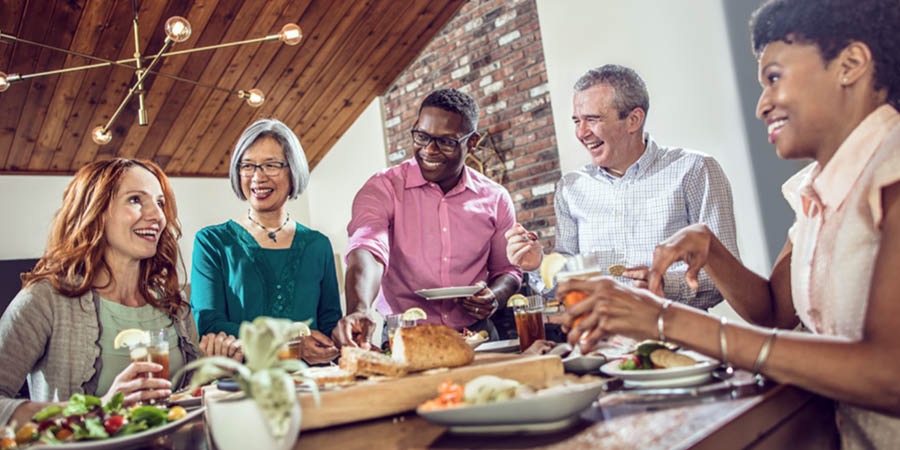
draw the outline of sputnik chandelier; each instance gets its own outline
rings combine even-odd
[[[145,127],[148,123],[148,115],[144,103],[144,92],[143,83],[149,74],[153,74],[236,95],[252,107],[259,107],[265,102],[265,95],[260,89],[239,90],[235,91],[168,74],[152,71],[161,58],[176,55],[180,55],[221,48],[277,40],[291,46],[299,44],[302,38],[302,29],[296,24],[285,24],[279,33],[258,38],[178,51],[168,51],[174,44],[186,41],[191,36],[191,25],[185,18],[177,16],[169,18],[165,23],[165,39],[161,49],[153,56],[145,56],[141,54],[136,0],[132,0],[133,10],[133,28],[135,51],[133,58],[114,61],[15,37],[4,33],[0,29],[0,43],[4,40],[38,46],[98,62],[97,63],[30,74],[6,74],[0,70],[0,92],[6,91],[13,83],[39,77],[83,70],[113,66],[122,66],[135,71],[135,81],[124,98],[106,124],[95,127],[91,134],[93,141],[100,145],[108,144],[112,138],[110,128],[132,97],[136,94],[138,99],[138,124]],[[146,59],[150,62],[145,65]]]

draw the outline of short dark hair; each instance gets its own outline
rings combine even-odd
[[[633,69],[623,66],[612,64],[607,64],[588,71],[577,80],[574,86],[575,91],[580,92],[600,84],[607,84],[613,88],[615,92],[613,104],[619,114],[619,118],[623,119],[634,109],[638,107],[642,108],[645,114],[649,111],[649,93],[643,80]]]
[[[422,109],[426,107],[435,107],[453,113],[459,114],[468,128],[466,131],[473,132],[477,130],[479,111],[478,107],[474,99],[469,95],[456,89],[448,88],[450,89],[439,89],[431,92],[423,101],[418,112],[421,113]]]
[[[750,21],[753,51],[758,59],[767,44],[777,41],[809,43],[817,46],[824,61],[828,63],[853,41],[863,42],[870,48],[874,61],[875,90],[887,89],[889,103],[900,110],[900,40],[897,32],[900,21],[900,0],[769,0],[754,12]]]

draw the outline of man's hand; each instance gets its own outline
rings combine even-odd
[[[311,330],[311,334],[303,338],[301,344],[301,349],[302,359],[308,363],[313,364],[321,364],[330,362],[340,354],[340,350],[336,346],[334,342],[322,333],[316,330]]]
[[[482,320],[492,315],[498,309],[498,301],[493,291],[483,282],[477,283],[482,286],[482,289],[471,296],[467,298],[457,299],[457,302],[462,305],[465,310],[472,316],[479,320]]]
[[[526,230],[522,225],[517,223],[516,225],[505,233],[507,244],[506,253],[510,262],[527,271],[535,270],[539,267],[542,259],[542,249],[535,233]]]
[[[345,346],[359,347],[365,349],[377,349],[371,343],[371,338],[374,332],[375,326],[374,322],[364,313],[358,312],[354,312],[340,319],[332,333],[332,340],[338,347]]]

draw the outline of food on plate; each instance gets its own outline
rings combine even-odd
[[[639,343],[634,352],[626,356],[620,366],[620,370],[640,370],[661,369],[677,367],[691,366],[697,364],[697,361],[686,355],[675,353],[674,351],[678,347],[662,342],[650,340]]]
[[[425,402],[417,408],[422,411],[431,411],[449,408],[499,402],[515,399],[522,399],[562,393],[570,390],[579,385],[600,380],[596,377],[565,375],[554,378],[539,386],[531,386],[522,384],[515,380],[501,378],[493,375],[482,375],[471,380],[463,385],[447,380],[438,386],[438,397]]]
[[[199,398],[202,394],[202,386],[198,386],[198,387],[192,390],[186,390],[172,394],[169,398],[169,403],[185,400],[192,398]]]
[[[338,366],[327,366],[323,367],[311,367],[305,371],[304,376],[311,379],[315,380],[319,388],[335,386],[345,386],[355,383],[356,378],[355,374]]]
[[[392,356],[393,360],[405,365],[409,371],[413,372],[442,367],[455,367],[467,365],[474,360],[474,351],[464,340],[458,332],[444,325],[429,324],[397,329],[396,330],[392,348]]]
[[[423,320],[427,319],[427,315],[425,311],[418,307],[413,307],[404,311],[401,316],[401,319],[405,321],[412,321]]]
[[[659,349],[652,352],[650,355],[651,362],[656,366],[660,368],[667,368],[693,366],[698,362],[687,355],[676,353],[668,349]]]
[[[624,273],[626,271],[626,267],[624,265],[618,264],[614,264],[610,266],[609,266],[607,270],[610,275],[616,277],[621,277]]]
[[[14,431],[12,426],[4,427],[1,436],[0,448],[4,449],[30,445],[36,442],[47,444],[59,444],[87,440],[99,440],[130,435],[161,426],[184,418],[187,413],[183,407],[177,406],[170,408],[151,405],[123,406],[124,397],[123,393],[117,393],[106,405],[102,404],[101,398],[80,394],[74,394],[65,405],[54,404],[46,407],[36,413],[31,420]]]
[[[365,377],[374,376],[400,377],[405,375],[408,370],[407,365],[399,361],[395,360],[388,356],[374,351],[366,350],[356,347],[344,346],[341,350],[341,357],[339,361],[339,367],[344,370],[356,376],[361,376]]]
[[[474,349],[475,348],[482,343],[489,340],[489,335],[487,331],[483,330],[477,331],[477,332],[463,328],[462,335],[467,345]]]
[[[568,257],[559,253],[550,253],[542,259],[540,267],[540,273],[543,284],[548,288],[549,288],[555,285],[555,277],[565,266]]]

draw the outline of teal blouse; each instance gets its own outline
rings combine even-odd
[[[242,321],[251,321],[260,315],[302,321],[311,320],[310,327],[329,335],[342,314],[332,246],[327,237],[298,223],[291,247],[286,249],[263,249],[244,228],[233,220],[222,224],[206,227],[197,233],[194,240],[190,301],[200,335],[223,331],[236,337]]]

